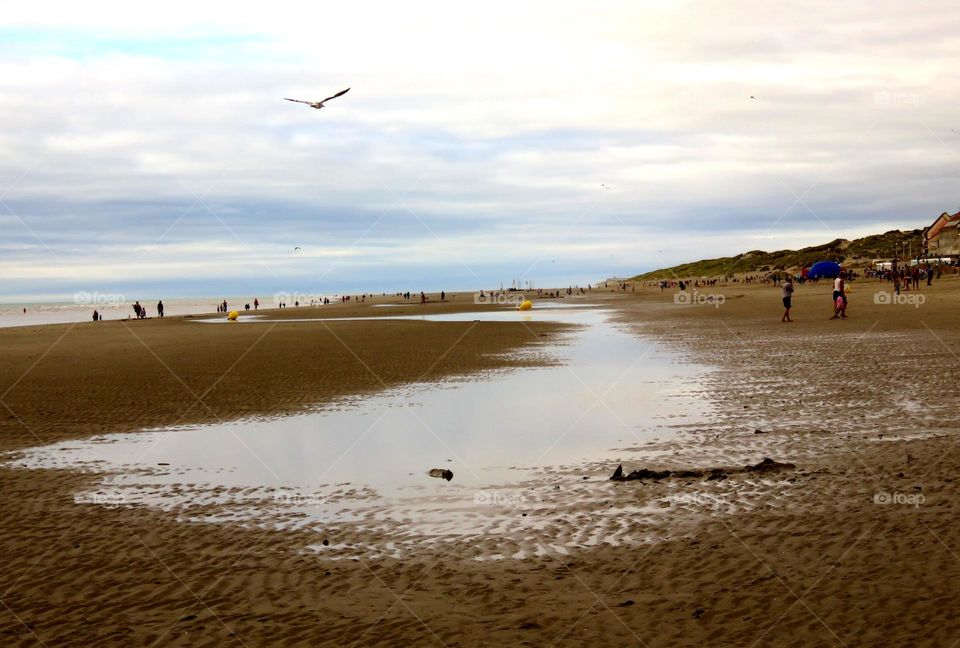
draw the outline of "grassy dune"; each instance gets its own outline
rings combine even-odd
[[[908,231],[894,230],[853,240],[837,239],[827,243],[798,250],[783,250],[771,252],[756,250],[729,257],[707,259],[656,270],[638,275],[632,279],[639,281],[655,279],[685,277],[709,277],[780,270],[796,270],[822,260],[831,260],[850,265],[867,262],[877,258],[887,258],[899,255],[904,246],[912,246],[914,251],[921,249],[922,241],[922,229]]]

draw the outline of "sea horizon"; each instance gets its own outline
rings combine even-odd
[[[25,301],[21,302],[0,301],[0,328],[54,324],[64,324],[90,321],[95,310],[102,316],[104,321],[129,319],[133,317],[133,305],[138,302],[147,309],[148,317],[157,317],[157,302],[163,301],[165,317],[173,317],[216,313],[218,305],[226,299],[229,310],[255,310],[254,300],[259,300],[259,309],[279,308],[281,303],[286,307],[322,305],[325,298],[332,302],[339,301],[342,296],[360,297],[364,295],[383,298],[399,295],[406,291],[375,292],[351,291],[320,293],[278,291],[268,295],[228,295],[220,297],[196,297],[188,296],[165,298],[130,298],[120,293],[79,292],[71,299]],[[468,289],[432,289],[423,291],[430,295],[444,293],[453,298],[466,294],[472,299],[473,295],[481,290],[500,290],[500,286]],[[518,292],[535,292],[539,288],[527,287],[513,287],[505,283],[502,290],[514,290]],[[604,279],[589,285],[603,285]],[[586,288],[589,284],[573,284]],[[412,296],[420,291],[409,290]],[[549,287],[555,291],[558,286]]]

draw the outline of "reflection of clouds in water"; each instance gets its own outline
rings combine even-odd
[[[301,524],[368,516],[398,521],[411,518],[447,520],[451,528],[466,519],[496,517],[543,498],[529,491],[561,466],[576,466],[586,460],[606,458],[611,449],[634,440],[674,434],[677,417],[693,419],[703,413],[705,405],[692,396],[701,367],[681,362],[663,349],[617,329],[604,310],[544,309],[542,317],[582,325],[564,336],[553,352],[563,364],[492,372],[479,378],[407,386],[362,399],[352,399],[348,407],[305,414],[101,437],[59,444],[26,452],[21,463],[40,468],[54,455],[73,467],[96,471],[119,470],[121,475],[105,480],[115,488],[143,489],[126,500],[175,508],[199,506],[203,515],[216,517],[218,505],[226,505],[230,515],[244,517],[238,510],[260,510],[263,503],[301,514]],[[476,493],[494,486],[499,498],[476,513]],[[453,469],[457,479],[450,483],[426,477],[427,469]],[[436,318],[472,318],[476,314],[466,313]],[[490,312],[491,319],[518,314]],[[277,493],[289,495],[289,501],[277,502]],[[533,487],[519,485],[533,478]]]

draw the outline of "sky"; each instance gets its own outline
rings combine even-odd
[[[0,20],[0,302],[67,300],[78,291],[127,294],[131,298],[260,294],[464,290],[518,282],[541,287],[588,283],[707,257],[797,247],[900,228],[919,228],[960,205],[960,87],[954,81],[960,46],[960,13],[948,2],[526,2],[189,3],[71,2],[4,3]],[[282,98],[321,99],[348,86],[352,90],[318,111]]]

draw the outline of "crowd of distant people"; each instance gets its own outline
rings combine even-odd
[[[952,265],[928,262],[884,268],[868,268],[859,273],[852,270],[842,270],[838,276],[810,277],[806,271],[793,273],[778,271],[737,277],[732,275],[710,278],[684,279],[668,279],[646,282],[642,285],[659,287],[661,291],[672,289],[682,291],[693,288],[741,283],[755,283],[770,284],[781,289],[781,297],[784,309],[781,321],[785,323],[793,321],[790,315],[793,294],[797,286],[807,283],[819,284],[822,279],[834,282],[831,303],[833,312],[830,319],[847,319],[848,298],[847,285],[858,278],[873,279],[893,284],[894,291],[898,296],[903,292],[920,290],[922,283],[931,286],[933,281],[941,278],[945,267],[953,271]]]
[[[892,283],[897,294],[912,290],[920,290],[920,282],[925,282],[927,286],[931,286],[934,279],[942,278],[943,268],[939,265],[926,264],[917,266],[870,270],[866,276],[879,279],[881,281]]]
[[[659,287],[661,291],[676,289],[680,291],[733,284],[770,284],[781,289],[781,297],[784,308],[782,322],[792,322],[790,315],[793,294],[797,285],[808,283],[819,284],[820,277],[808,277],[806,272],[788,273],[781,270],[738,277],[732,274],[709,278],[681,279],[668,279],[644,282],[639,285]],[[863,270],[863,277],[891,283],[897,295],[907,291],[919,290],[922,282],[929,286],[943,275],[943,265],[928,263],[895,268]],[[834,284],[832,296],[833,314],[830,319],[847,319],[847,283],[861,275],[851,270],[844,270],[838,277],[832,278]],[[577,294],[582,295],[593,290],[593,285],[572,285],[564,289],[550,291],[536,288],[536,295],[541,298],[560,298]],[[477,292],[481,301],[496,303],[509,293],[524,292],[514,288]],[[341,295],[334,298],[342,304],[365,303],[376,296],[370,292],[357,295]],[[596,286],[619,291],[635,291],[638,282],[617,281],[613,286],[609,281]],[[417,293],[406,291],[393,294],[407,301],[417,300],[421,305],[431,301],[424,291]],[[148,319],[147,307],[136,301],[132,306],[135,319]],[[309,298],[309,306],[329,305],[332,301],[330,297]],[[257,297],[250,303],[244,304],[244,311],[259,310],[261,303]],[[225,299],[216,305],[217,313],[230,313],[228,301]],[[164,318],[164,305],[161,299],[156,306],[157,317]],[[443,302],[456,297],[441,290],[438,299]],[[103,314],[95,309],[92,316],[94,322],[103,322]],[[278,308],[288,308],[285,299],[275,303]],[[293,304],[296,308],[301,306],[301,300],[296,299]]]

